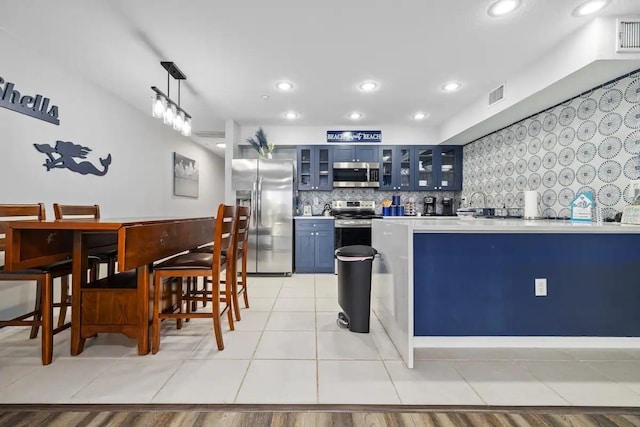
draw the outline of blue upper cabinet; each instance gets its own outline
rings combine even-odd
[[[323,190],[328,191],[332,189],[332,164],[333,162],[331,146],[299,146],[297,149],[297,173],[298,179],[297,184],[298,190]]]
[[[389,190],[412,191],[414,187],[415,164],[414,159],[415,154],[414,147],[410,146],[379,146],[380,180],[380,189]]]
[[[414,184],[414,190],[437,190],[460,191],[462,188],[462,146],[415,146],[415,152],[414,167],[415,171]]]
[[[311,190],[314,185],[313,178],[313,173],[312,162],[314,147],[312,146],[298,146],[297,151],[297,186],[298,190]]]
[[[379,146],[365,145],[335,145],[333,148],[333,162],[378,162],[378,158]]]

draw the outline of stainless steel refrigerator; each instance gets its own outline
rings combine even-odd
[[[247,261],[247,273],[274,273],[290,274],[293,270],[293,258],[294,166],[292,160],[261,159],[232,159],[232,189],[236,200],[236,204],[251,207],[251,213],[249,244],[249,255]]]

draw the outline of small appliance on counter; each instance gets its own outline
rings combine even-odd
[[[417,213],[416,208],[416,204],[414,198],[411,197],[404,205],[404,215],[407,216],[416,216]]]
[[[312,206],[310,205],[304,205],[303,208],[303,215],[306,216],[312,216]]]
[[[455,215],[454,208],[454,202],[453,198],[448,197],[444,197],[442,200],[443,209],[442,210],[442,215],[445,216],[453,216]]]
[[[330,204],[328,202],[326,205],[325,203],[322,214],[324,216],[332,216],[332,209]]]
[[[423,201],[424,205],[424,209],[423,214],[426,216],[431,216],[436,215],[436,197],[430,197],[432,196],[428,197],[424,197]]]

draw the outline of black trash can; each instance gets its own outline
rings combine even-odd
[[[347,328],[353,332],[368,333],[370,325],[371,287],[372,263],[377,251],[372,246],[358,245],[346,246],[336,249],[335,254],[338,261],[338,302],[343,311],[338,314],[338,325]]]

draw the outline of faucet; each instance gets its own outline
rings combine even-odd
[[[469,198],[469,203],[472,203],[473,199],[473,197],[477,194],[478,194],[482,195],[483,199],[483,203],[482,208],[486,208],[486,194],[480,191],[474,191]]]

